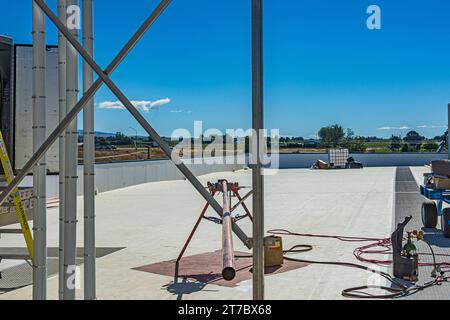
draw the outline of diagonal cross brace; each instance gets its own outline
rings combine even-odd
[[[97,79],[94,84],[90,87],[74,107],[65,117],[34,154],[18,173],[9,186],[0,195],[0,205],[3,204],[13,191],[15,187],[18,187],[19,185],[36,164],[58,139],[70,123],[76,118],[78,114],[90,100],[94,97],[95,93],[99,90],[103,83],[102,79]],[[120,64],[143,36],[148,29],[152,26],[157,19],[171,2],[173,0],[162,0],[161,2],[133,36],[122,49],[105,71],[106,75],[112,73]]]
[[[58,29],[98,75],[100,77],[86,93],[72,111],[67,116],[47,140],[41,148],[45,150],[39,155],[39,150],[30,160],[28,164],[31,164],[28,170],[26,165],[21,173],[28,171],[48,149],[43,148],[47,143],[52,144],[65,128],[62,123],[67,119],[67,125],[71,122],[100,87],[102,83],[105,83],[146,131],[160,146],[164,152],[175,164],[182,173],[219,215],[223,214],[222,208],[218,203],[203,187],[199,180],[194,176],[184,163],[177,163],[172,156],[172,151],[168,145],[137,110],[127,98],[108,76],[111,71],[107,72],[109,68],[104,72],[85,49],[79,43],[57,17],[42,0],[34,0],[35,2],[52,21]],[[235,224],[233,224],[233,231],[248,248],[251,249],[251,239],[247,237],[243,231]],[[131,41],[131,47],[137,43],[144,33],[152,25],[144,26],[140,30]],[[157,17],[171,1],[167,0],[161,2],[160,6],[155,10],[161,9]],[[12,192],[7,189],[4,193],[0,195],[0,203]],[[20,180],[19,174],[11,186],[20,184]],[[126,53],[132,48],[123,48]],[[50,138],[54,139],[52,142]],[[119,55],[119,61],[121,60]]]

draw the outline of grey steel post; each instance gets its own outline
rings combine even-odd
[[[34,248],[33,271],[33,300],[47,300],[47,262],[46,195],[46,171],[45,154],[44,154],[36,164],[33,174],[33,181],[35,201],[34,216]],[[46,139],[46,108],[45,85],[45,61],[46,53],[45,30],[45,16],[41,9],[32,1],[33,66],[33,148],[35,153]]]
[[[264,106],[263,83],[263,5],[262,0],[252,0],[252,61],[253,123],[253,139],[257,142],[252,149],[253,169],[253,189],[254,193],[253,202],[253,211],[254,215],[253,228],[253,296],[254,300],[264,300],[264,216],[264,177],[262,171],[262,161],[261,156],[264,149],[264,137],[263,133],[264,123]]]
[[[103,83],[103,79],[97,79],[92,87],[91,86],[86,94],[84,94],[80,100],[72,110],[68,110],[67,114],[37,151],[30,158],[12,181],[10,185],[0,194],[0,205],[4,203],[12,193],[19,185],[40,159],[52,146],[64,132],[73,119],[75,119],[79,113],[90,99],[92,99],[95,94],[101,87]],[[144,35],[146,31],[150,28],[171,2],[173,0],[162,0],[160,3],[132,37],[121,50],[110,64],[105,71],[105,74],[111,74],[121,63]]]
[[[95,229],[95,140],[94,117],[94,101],[92,98],[85,106],[83,114],[83,135],[84,177],[84,296],[85,300],[96,300],[96,252]],[[82,20],[83,46],[93,57],[94,46],[93,17],[93,0],[82,0]],[[94,81],[94,73],[87,63],[83,61],[83,88],[84,94],[91,87]]]
[[[55,25],[59,31],[63,33],[70,44],[75,47],[86,62],[92,67],[99,77],[108,87],[136,120],[146,131],[160,146],[164,153],[174,162],[176,166],[186,178],[220,216],[223,217],[222,207],[203,186],[200,182],[187,167],[184,163],[180,162],[179,159],[175,158],[170,147],[158,134],[154,129],[134,106],[131,102],[115,84],[110,78],[106,72],[104,72],[87,51],[80,45],[78,41],[60,22],[54,14],[42,0],[34,0],[41,8]],[[252,247],[251,241],[237,224],[233,222],[233,231],[249,249]],[[80,104],[83,100],[83,104],[80,108],[86,103],[82,97]],[[0,195],[0,204],[3,199]],[[8,189],[4,192],[10,192]],[[69,113],[71,117],[73,115]]]
[[[232,235],[232,219],[230,207],[231,205],[230,197],[230,193],[228,189],[228,181],[222,181],[223,205],[222,232],[222,244],[223,266],[222,276],[224,280],[230,281],[234,279],[236,275],[233,240]]]
[[[77,174],[78,156],[78,122],[76,116],[67,128],[66,135],[66,162],[65,199],[64,242],[64,289],[63,296],[64,300],[75,300],[76,296],[76,241],[77,215],[77,182],[78,178]],[[66,67],[67,73],[67,111],[73,109],[78,100],[78,52],[68,41],[67,46],[67,63]],[[78,31],[79,21],[77,16],[78,0],[67,0],[67,6],[68,10],[67,15],[69,32],[73,37],[78,38]]]
[[[64,241],[64,215],[65,193],[65,131],[60,135],[59,142],[59,197],[60,201],[59,206],[59,270],[58,274],[59,280],[59,284],[58,288],[59,292],[59,299],[63,300],[64,276],[64,261],[63,257]],[[61,122],[66,115],[66,60],[66,41],[64,37],[61,33],[58,33],[58,49],[59,61],[58,65],[59,79],[59,121]],[[66,26],[66,12],[67,8],[66,4],[66,0],[58,0],[58,15],[62,23]]]

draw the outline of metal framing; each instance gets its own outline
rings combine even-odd
[[[43,0],[34,0],[58,29],[65,36],[68,41],[95,72],[124,106],[144,129],[154,141],[156,141],[167,157],[170,158],[185,177],[210,204],[212,208],[222,216],[222,207],[206,190],[201,183],[196,177],[178,157],[174,156],[170,147],[161,137],[134,106],[126,96],[115,84],[110,78],[95,61],[89,53],[84,49],[73,35],[59,20],[46,4]],[[233,222],[233,231],[243,242],[247,247],[251,248],[251,239],[247,237],[243,231]],[[66,191],[68,187],[66,184]],[[67,217],[67,209],[66,214]]]
[[[253,242],[253,296],[254,300],[264,300],[264,197],[264,179],[262,163],[262,157],[265,145],[264,138],[264,109],[263,80],[263,5],[262,0],[252,0],[252,79],[253,83],[252,87],[253,99],[253,141],[257,140],[257,144],[253,143],[252,153],[253,165]]]
[[[77,144],[75,138],[78,134],[76,123],[78,113],[91,102],[96,93],[104,82],[118,99],[174,163],[186,178],[218,214],[223,218],[223,207],[216,201],[184,163],[173,157],[171,148],[136,109],[124,94],[109,77],[172,1],[173,0],[162,0],[150,16],[138,30],[108,67],[106,70],[102,70],[92,57],[92,52],[89,41],[84,42],[84,48],[78,41],[78,29],[69,30],[46,4],[44,0],[33,0],[33,12],[34,42],[35,57],[42,59],[42,48],[45,48],[44,21],[43,11],[67,41],[67,102],[67,114],[45,141],[45,126],[40,126],[35,135],[35,153],[5,191],[0,196],[1,205],[35,165],[35,186],[39,200],[45,199],[45,153],[67,129],[65,146],[66,150],[64,220],[64,288],[63,293],[64,299],[75,299],[75,288],[69,288],[67,284],[74,281],[76,250],[76,172]],[[264,267],[263,263],[264,209],[264,192],[261,160],[259,156],[264,138],[262,131],[264,126],[263,117],[262,30],[262,0],[252,0],[252,28],[253,120],[254,138],[259,142],[257,148],[253,152],[253,159],[257,159],[257,164],[253,166],[254,216],[253,239],[249,238],[236,224],[232,222],[232,230],[249,249],[253,247],[254,257],[254,299],[260,300],[264,299]],[[83,59],[84,71],[90,68],[100,77],[91,86],[87,85],[92,75],[84,72],[86,81],[82,98],[77,103],[77,61],[78,53]],[[35,232],[38,256],[45,256],[46,243],[45,210],[38,209],[37,213],[38,223]],[[45,258],[40,264],[35,263],[35,274],[40,276],[35,278],[35,299],[46,299],[46,263]],[[42,88],[36,88],[35,111],[43,99]],[[77,4],[79,0],[67,0],[67,6]],[[34,81],[35,87],[39,82],[37,77],[41,72],[35,72],[36,77]],[[92,236],[93,223],[89,227]],[[95,297],[95,289],[89,292]],[[87,244],[92,245],[92,237]],[[89,9],[84,13],[90,15]],[[37,178],[44,176],[43,181]],[[89,218],[93,218],[91,210]],[[86,40],[91,40],[88,34]],[[88,202],[92,205],[92,199]]]

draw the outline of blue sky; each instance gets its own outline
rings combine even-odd
[[[447,105],[450,100],[450,2],[439,0],[416,1],[406,0],[317,0],[265,0],[265,71],[266,127],[281,130],[281,134],[309,137],[315,135],[320,127],[336,123],[353,129],[357,134],[384,136],[407,132],[407,128],[415,129],[427,136],[442,134],[447,120]],[[250,0],[202,0],[188,1],[174,0],[157,22],[114,74],[112,78],[131,100],[148,101],[170,99],[170,103],[144,114],[161,134],[169,135],[177,128],[193,129],[193,121],[202,120],[205,128],[249,128],[251,124],[251,49]],[[100,66],[106,66],[157,4],[157,0],[131,0],[125,5],[115,1],[95,0],[95,56]],[[0,33],[12,36],[16,43],[31,43],[31,0],[0,0],[2,11],[9,13],[0,19]],[[128,127],[138,126],[126,110],[98,108],[101,102],[116,100],[107,88],[102,88],[96,97],[96,130],[134,134]],[[380,5],[382,12],[382,30],[368,30],[366,26],[367,7],[372,4]],[[48,23],[48,44],[56,44],[56,30]],[[56,10],[56,0],[48,0],[49,5]]]

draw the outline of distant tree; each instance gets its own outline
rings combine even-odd
[[[358,140],[366,142],[370,142],[383,140],[384,139],[374,136],[367,136],[369,137],[359,136],[359,135],[354,137],[355,140]]]
[[[403,144],[401,150],[401,152],[409,152],[410,151],[409,148],[408,144]]]
[[[402,145],[398,140],[393,140],[389,146],[387,147],[390,149],[394,151],[399,149],[403,146]]]
[[[447,139],[446,134],[442,134],[444,135],[434,137],[434,139],[432,140],[439,141],[443,141]]]
[[[425,140],[425,137],[421,136],[418,132],[414,131],[409,131],[404,139],[404,141],[420,141]]]
[[[348,128],[347,127],[346,134],[346,139],[349,140],[353,140],[355,136],[355,132],[352,129]]]
[[[337,124],[330,126],[321,128],[318,134],[319,137],[323,146],[328,147],[337,147],[344,137],[345,136],[343,127]]]
[[[106,139],[104,143],[108,143],[109,141],[109,144],[114,143],[117,145],[132,145],[134,142],[134,140],[129,137],[125,135],[121,132],[117,132],[115,136],[116,137],[110,137]]]
[[[430,141],[423,144],[422,145],[422,149],[426,151],[433,152],[437,151],[439,147],[440,146],[436,143]]]
[[[343,143],[342,142],[341,147],[348,149],[351,153],[360,152],[365,152],[367,149],[367,147],[365,143],[361,141],[347,141]]]

